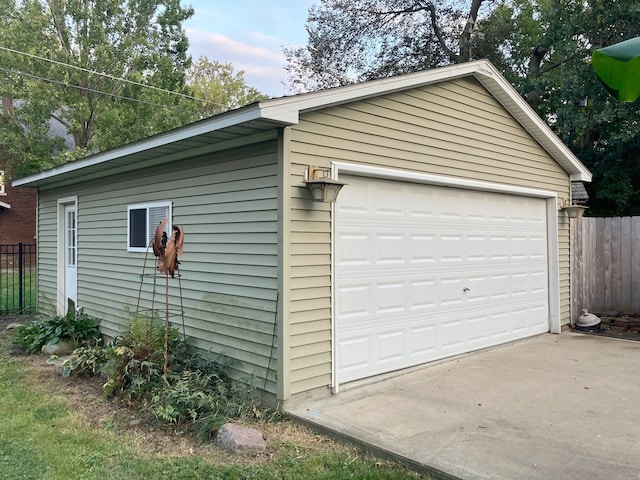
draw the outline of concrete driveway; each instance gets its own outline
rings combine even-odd
[[[464,479],[592,479],[621,480],[640,479],[640,343],[565,331],[561,336],[548,334],[456,358],[375,383],[343,389],[339,394],[319,399],[297,398],[286,404],[286,410],[292,415],[321,429],[365,444],[380,452],[388,453],[443,476]]]

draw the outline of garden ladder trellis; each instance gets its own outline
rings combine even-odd
[[[152,273],[147,273],[147,262],[151,245],[150,244],[145,255],[142,274],[139,276],[140,280],[139,290],[135,314],[137,318],[148,316],[150,324],[156,318],[160,319],[160,308],[156,307],[156,296],[162,295],[158,280],[164,278],[164,307],[162,311],[164,318],[164,362],[163,371],[166,376],[168,365],[168,346],[169,330],[171,323],[170,318],[175,317],[179,317],[181,322],[183,341],[186,341],[186,332],[184,316],[183,298],[181,280],[181,274],[178,267],[171,279],[177,279],[178,287],[179,310],[170,308],[169,281],[170,276],[168,270],[163,274],[158,272],[157,264],[154,257],[154,263],[152,269]],[[145,279],[149,279],[151,282],[150,300],[146,300],[150,303],[150,308],[141,308],[141,304]],[[152,333],[152,328],[148,330]]]

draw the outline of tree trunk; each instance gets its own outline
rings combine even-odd
[[[473,58],[473,34],[477,21],[478,12],[484,0],[472,0],[470,8],[467,22],[463,31],[460,36],[459,43],[459,62],[471,61]]]
[[[538,45],[533,51],[530,58],[528,72],[527,76],[529,81],[529,90],[525,95],[526,100],[532,108],[537,109],[541,99],[541,94],[540,90],[537,86],[537,80],[540,75],[542,62],[547,53],[547,49],[543,45]]]

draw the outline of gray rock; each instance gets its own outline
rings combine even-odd
[[[70,342],[64,341],[60,341],[55,344],[47,344],[42,347],[42,351],[50,355],[67,355],[71,354],[74,350],[74,345]]]
[[[133,430],[137,429],[142,426],[142,420],[140,419],[134,419],[129,422],[127,428]]]
[[[20,323],[14,322],[6,326],[6,330],[9,331],[14,329],[21,325]]]
[[[266,443],[262,433],[258,430],[243,426],[230,423],[226,423],[218,430],[217,437],[217,446],[234,454],[252,455],[266,451]]]

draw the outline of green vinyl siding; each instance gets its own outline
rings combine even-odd
[[[459,79],[414,89],[302,114],[300,124],[291,128],[291,254],[291,394],[331,385],[331,252],[329,239],[331,234],[331,210],[328,204],[312,204],[302,182],[306,165],[330,166],[332,161],[398,169],[436,175],[553,191],[560,197],[568,197],[570,185],[568,174],[558,164],[476,80]],[[568,222],[561,216],[559,228],[561,317],[562,324],[569,322],[569,285]]]
[[[38,196],[38,223],[37,227],[38,283],[38,311],[43,314],[53,315],[56,314],[57,291],[57,202],[56,198],[50,198],[40,192]]]
[[[127,252],[127,205],[159,201],[172,201],[173,225],[184,226],[184,253],[180,258],[180,278],[169,279],[169,317],[182,333],[180,309],[184,309],[184,330],[191,343],[205,351],[224,354],[232,360],[231,375],[236,378],[253,376],[257,384],[275,393],[276,348],[274,334],[278,285],[276,141],[204,156],[76,186],[41,192],[41,268],[41,291],[54,295],[56,272],[55,249],[56,234],[55,209],[57,198],[73,194],[78,196],[78,303],[88,313],[102,319],[102,328],[105,335],[116,336],[127,330],[132,315],[136,310],[157,309],[162,319],[165,314],[165,278],[151,275],[155,272],[155,258],[152,253]],[[144,271],[145,276],[141,286],[140,278]]]

